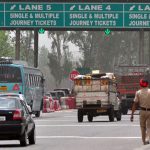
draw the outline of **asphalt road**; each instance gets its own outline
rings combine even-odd
[[[17,149],[40,150],[146,150],[150,149],[149,145],[143,146],[141,140],[140,129],[139,124],[138,115],[135,116],[135,121],[131,124],[129,115],[123,115],[122,121],[109,122],[107,116],[103,116],[95,117],[91,123],[88,122],[86,116],[83,123],[77,123],[77,114],[76,110],[65,110],[61,111],[44,114],[39,118],[35,118],[36,126],[36,136],[37,138],[36,145],[29,145],[26,147],[20,147],[19,141],[0,141],[0,149]]]

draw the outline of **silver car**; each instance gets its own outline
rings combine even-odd
[[[27,107],[30,113],[31,112],[32,112],[31,108],[27,103],[26,99],[23,94],[15,93],[2,93],[1,92],[0,97],[17,97],[24,101],[25,102]]]

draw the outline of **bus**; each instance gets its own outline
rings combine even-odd
[[[37,117],[41,116],[40,115],[40,112],[43,106],[44,87],[44,77],[42,73],[38,68],[34,68],[26,66],[22,64],[16,64],[9,60],[10,61],[0,61],[0,93],[19,93],[24,95],[28,104],[31,108],[33,113]]]

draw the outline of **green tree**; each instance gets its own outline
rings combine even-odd
[[[20,37],[20,42],[21,40],[20,45],[20,51],[21,49],[20,55],[20,59],[28,62],[29,65],[33,66],[34,62],[33,59],[34,61],[33,57],[34,59],[34,53],[33,44],[33,40],[34,36],[33,31],[22,31]]]
[[[64,79],[64,75],[65,76],[65,78],[69,71],[70,73],[71,67],[72,65],[70,60],[69,59],[70,55],[71,56],[68,49],[68,45],[67,45],[69,41],[68,42],[69,33],[66,31],[50,31],[52,32],[48,32],[48,36],[52,41],[51,50],[48,55],[49,62],[48,65],[50,69],[51,73],[55,79],[56,85],[56,87],[58,87],[63,79]]]
[[[5,31],[0,31],[0,57],[4,56],[5,57],[10,57],[14,58],[15,52],[13,43],[11,41],[10,33]]]
[[[137,41],[138,33],[136,32],[113,32],[108,36],[104,34],[104,31],[72,31],[69,37],[69,40],[74,44],[79,47],[80,51],[83,56],[83,60],[81,60],[81,64],[83,64],[79,67],[88,67],[92,69],[99,69],[105,71],[113,71],[114,64],[116,64],[120,63],[120,60],[124,60],[124,62],[129,64],[133,64],[133,59],[137,59],[138,47]],[[123,55],[123,59],[121,58]]]
[[[73,53],[69,51],[69,47],[65,45],[63,47],[64,52],[63,55],[64,62],[63,63],[63,67],[62,65],[63,69],[63,74],[64,78],[67,78],[72,70],[73,66],[71,58],[72,59],[73,58],[72,54]]]

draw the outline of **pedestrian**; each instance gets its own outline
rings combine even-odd
[[[130,119],[132,123],[134,119],[134,113],[137,107],[139,106],[140,110],[140,114],[139,116],[140,122],[140,126],[141,130],[142,140],[144,145],[149,144],[149,138],[147,142],[146,138],[148,134],[149,137],[150,133],[150,89],[148,87],[148,81],[145,79],[141,79],[140,82],[141,89],[136,92],[133,105],[132,108],[131,118]]]

